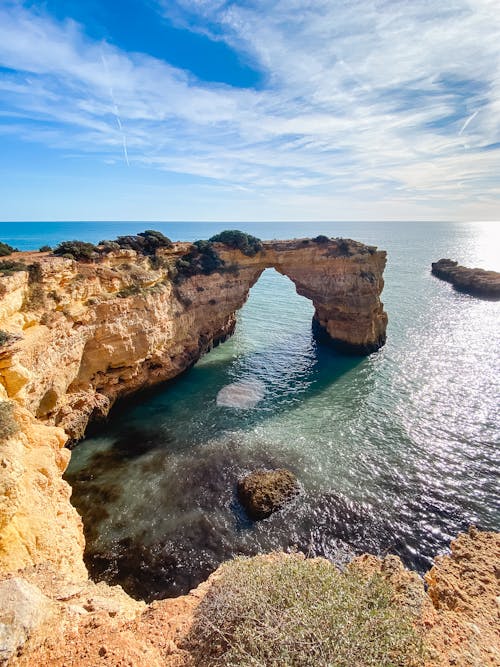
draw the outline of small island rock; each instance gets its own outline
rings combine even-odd
[[[458,265],[457,262],[450,259],[441,259],[437,262],[432,263],[432,274],[439,278],[448,282],[452,283],[456,290],[468,293],[475,296],[495,300],[500,299],[500,273],[493,271],[488,271],[477,268],[469,268]]]
[[[300,487],[297,479],[293,473],[285,469],[277,469],[275,470],[257,470],[239,480],[237,490],[239,499],[251,519],[258,520],[268,517],[300,492]]]

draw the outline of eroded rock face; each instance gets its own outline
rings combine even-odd
[[[297,479],[293,473],[285,469],[275,470],[258,470],[251,473],[239,481],[237,487],[238,497],[250,518],[256,520],[266,518],[279,509],[300,492],[300,487]]]
[[[493,271],[488,271],[477,268],[469,268],[458,265],[457,262],[450,259],[441,259],[432,264],[432,273],[437,277],[448,282],[452,283],[457,290],[479,297],[496,300],[500,298],[500,273]]]
[[[125,664],[179,667],[193,667],[198,663],[190,651],[190,643],[193,639],[192,630],[198,607],[211,587],[220,577],[220,569],[196,589],[182,597],[158,601],[144,607],[103,584],[50,589],[35,581],[58,605],[58,623],[53,623],[44,641],[28,644],[11,664],[20,667],[39,665],[90,667],[111,664]],[[416,574],[405,569],[399,558],[389,555],[382,559],[367,554],[355,559],[349,567],[357,569],[364,576],[380,576],[391,585],[394,602],[412,613],[418,631],[422,633],[426,656],[415,656],[416,664],[432,667],[496,667],[499,663],[498,637],[500,630],[495,598],[498,594],[498,580],[491,576],[498,561],[498,534],[472,530],[468,535],[461,535],[452,545],[452,555],[440,557],[428,577],[430,596],[426,593],[423,580]],[[459,606],[452,609],[436,601],[433,594],[436,581],[445,597],[463,598]],[[256,563],[264,557],[271,562],[288,558],[305,558],[300,554],[276,553],[257,557]],[[307,559],[312,568],[317,559]]]
[[[331,342],[351,351],[366,353],[377,349],[384,343],[387,318],[380,300],[386,256],[384,252],[354,241],[332,240],[322,243],[305,240],[265,242],[261,251],[251,257],[220,243],[214,246],[224,265],[208,274],[175,275],[175,261],[189,253],[194,246],[180,242],[171,249],[163,249],[155,262],[131,250],[118,250],[103,257],[96,263],[85,263],[38,253],[18,253],[18,259],[37,264],[36,281],[25,271],[0,279],[5,294],[0,301],[0,329],[21,338],[0,349],[0,382],[7,395],[46,424],[61,426],[72,439],[81,438],[90,419],[105,416],[116,399],[144,387],[173,378],[196,362],[201,355],[233,333],[236,313],[246,301],[249,291],[266,268],[273,267],[295,283],[298,293],[313,301],[317,328]]]

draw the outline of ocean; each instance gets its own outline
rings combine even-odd
[[[292,282],[270,269],[263,274],[240,312],[235,336],[202,358],[187,374],[153,391],[140,395],[76,447],[66,477],[74,488],[73,502],[84,518],[87,541],[86,561],[95,577],[122,584],[131,594],[151,599],[184,593],[205,578],[221,562],[237,554],[249,555],[275,549],[300,550],[309,555],[324,555],[340,565],[362,551],[398,554],[408,566],[424,573],[436,555],[445,552],[455,534],[473,524],[485,529],[500,529],[499,464],[500,304],[459,293],[430,274],[430,262],[447,256],[463,264],[499,270],[500,225],[493,223],[80,223],[0,223],[0,239],[25,250],[73,238],[96,241],[149,228],[161,230],[174,240],[195,240],[234,227],[266,239],[325,235],[355,238],[389,252],[382,299],[389,316],[387,345],[367,358],[350,358],[317,343],[311,334],[312,303],[296,294]],[[258,467],[288,467],[298,476],[303,492],[290,505],[262,522],[249,522],[234,496],[237,478]],[[250,382],[255,400],[245,408],[217,396],[231,397],[232,382]]]

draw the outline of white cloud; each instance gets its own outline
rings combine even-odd
[[[221,185],[297,200],[297,191],[303,191],[302,207],[314,200],[315,208],[360,197],[374,205],[404,199],[413,206],[476,201],[498,202],[498,188],[491,174],[500,174],[500,149],[490,147],[500,141],[500,16],[496,0],[453,0],[442,7],[426,1],[348,0],[280,0],[274,3],[258,0],[251,3],[180,0],[163,4],[163,10],[186,27],[200,29],[252,58],[263,71],[265,85],[257,91],[207,83],[146,54],[128,53],[87,38],[82,27],[69,20],[63,23],[14,2],[0,8],[0,65],[11,70],[0,81],[3,111],[0,117],[0,131],[61,149],[90,154],[106,162],[120,157],[126,146],[131,164],[207,178]]]

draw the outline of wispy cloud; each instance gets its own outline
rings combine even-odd
[[[127,164],[171,172],[182,172],[227,187],[293,198],[302,191],[302,202],[358,202],[405,201],[433,208],[433,202],[500,204],[497,182],[500,169],[500,17],[497,0],[454,0],[441,6],[424,1],[320,0],[310,4],[295,0],[237,2],[181,1],[158,3],[158,9],[187,29],[203,31],[251,58],[263,72],[265,84],[256,91],[207,83],[146,54],[128,53],[86,37],[85,28],[71,21],[58,22],[46,14],[12,1],[0,9],[0,63],[5,69],[0,81],[3,112],[0,118],[0,132],[109,161],[122,152]]]

